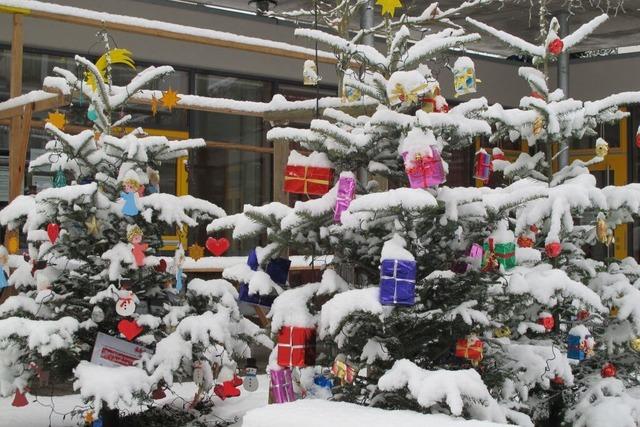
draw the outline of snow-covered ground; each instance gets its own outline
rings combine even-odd
[[[206,417],[213,422],[217,420],[237,420],[232,427],[327,427],[351,427],[355,426],[382,427],[396,426],[401,427],[428,426],[433,427],[498,427],[502,425],[487,422],[458,420],[442,415],[425,415],[409,411],[389,411],[373,408],[368,408],[352,404],[313,399],[307,399],[281,405],[267,405],[268,397],[268,379],[266,375],[259,375],[260,388],[255,392],[248,392],[241,388],[242,393],[239,397],[227,399],[223,402],[214,395],[215,410]],[[70,418],[68,414],[71,410],[83,407],[83,403],[78,394],[65,396],[49,397],[39,397],[36,403],[34,395],[26,394],[30,405],[19,408],[10,405],[14,397],[0,398],[0,427],[77,427],[83,425],[81,417]],[[160,404],[186,405],[194,395],[196,388],[195,383],[183,383],[172,386],[172,392],[167,391],[167,398],[156,402]]]

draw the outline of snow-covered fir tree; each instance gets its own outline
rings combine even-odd
[[[29,253],[8,280],[20,292],[0,305],[0,394],[25,393],[42,372],[49,372],[52,382],[75,380],[74,386],[93,409],[96,419],[102,409],[151,401],[152,395],[178,380],[196,379],[200,387],[193,406],[212,392],[213,385],[233,380],[236,370],[236,361],[250,356],[249,344],[259,341],[270,348],[271,342],[256,325],[243,317],[238,310],[236,289],[226,280],[192,280],[187,284],[182,269],[185,253],[180,246],[173,257],[161,257],[162,236],[226,215],[222,209],[206,201],[189,196],[176,196],[158,192],[157,171],[161,163],[187,155],[188,150],[204,146],[203,139],[172,141],[160,136],[147,136],[141,127],[124,134],[119,134],[131,117],[117,114],[130,98],[150,83],[173,72],[170,66],[150,67],[139,73],[124,87],[111,84],[111,56],[118,49],[107,51],[101,68],[79,55],[75,59],[82,76],[59,68],[53,70],[59,77],[48,77],[45,83],[67,94],[76,94],[89,100],[87,114],[94,124],[92,129],[72,136],[48,122],[46,129],[52,138],[46,145],[46,152],[31,162],[30,169],[52,171],[55,175],[54,187],[32,195],[20,196],[0,212],[0,223],[10,229],[19,229],[26,237]],[[102,334],[127,340],[138,345],[142,352],[140,362],[129,361],[132,366],[100,366],[90,362],[97,337]]]
[[[318,29],[297,29],[296,34],[332,47],[340,60],[358,64],[358,72],[346,71],[341,92],[346,100],[378,105],[372,115],[352,115],[337,109],[325,109],[308,129],[274,128],[267,135],[275,143],[297,143],[311,154],[290,153],[286,178],[290,191],[310,195],[292,208],[276,202],[263,206],[245,206],[244,213],[212,221],[209,230],[232,229],[235,239],[266,234],[270,244],[256,250],[256,265],[228,268],[224,276],[247,283],[250,294],[277,295],[270,314],[272,335],[281,342],[272,353],[270,368],[273,372],[299,366],[300,386],[313,393],[317,365],[330,366],[336,361],[354,370],[354,379],[343,373],[330,388],[333,399],[392,409],[402,408],[528,426],[548,420],[579,426],[637,425],[640,421],[637,378],[640,342],[638,267],[633,259],[597,261],[586,257],[585,247],[611,244],[613,227],[633,220],[640,210],[640,186],[598,188],[588,167],[606,157],[606,141],[599,139],[592,161],[576,161],[556,172],[552,168],[552,149],[560,143],[595,134],[599,125],[627,117],[618,106],[640,102],[640,92],[617,94],[599,101],[583,102],[548,89],[545,64],[583,40],[608,17],[600,16],[563,39],[557,36],[557,20],[552,20],[539,46],[472,20],[468,23],[533,57],[534,67],[521,67],[519,74],[531,85],[533,93],[522,98],[519,109],[506,109],[483,98],[471,99],[449,109],[427,64],[439,54],[481,37],[450,24],[436,4],[429,6],[428,22],[438,23],[438,31],[411,41],[410,16],[383,19],[387,52]],[[503,173],[507,184],[500,188],[451,188],[446,185],[447,160],[482,136],[492,141],[526,139],[535,154],[524,153],[514,162],[507,161],[499,150],[477,152],[477,176],[482,179],[492,173]],[[284,290],[264,272],[271,260],[285,253],[332,258],[320,281]],[[319,338],[317,359],[293,361],[293,328],[315,331]],[[463,57],[453,69],[465,76],[458,89],[461,94],[475,92],[473,61]],[[389,190],[382,190],[372,176],[386,177]],[[576,218],[595,218],[582,224]]]

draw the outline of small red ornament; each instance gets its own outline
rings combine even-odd
[[[166,260],[165,259],[161,259],[157,265],[155,267],[155,271],[162,273],[166,272],[167,266]]]
[[[617,369],[613,363],[609,362],[608,362],[603,365],[603,366],[601,370],[601,376],[604,378],[615,377],[617,373]]]
[[[540,99],[544,99],[544,98],[540,93],[536,91],[532,91],[530,96],[534,98]]]
[[[639,126],[636,134],[635,141],[637,147],[640,148],[640,126]]]
[[[119,332],[129,341],[131,341],[141,334],[144,329],[134,320],[123,319],[118,323],[117,327]]]
[[[60,231],[60,224],[51,223],[47,225],[47,234],[51,243],[53,244],[57,241]]]
[[[559,385],[564,385],[564,379],[558,375],[557,375],[551,380],[554,384]]]
[[[158,385],[156,389],[152,392],[152,397],[154,400],[158,400],[162,399],[166,397],[166,394],[163,389],[162,386]]]
[[[558,38],[556,38],[550,42],[548,46],[548,50],[551,54],[555,55],[559,55],[563,51],[564,47],[564,44],[562,40]]]
[[[13,402],[12,401],[12,406],[17,407],[22,407],[28,405],[28,401],[25,395],[18,389],[16,389],[16,390]]]
[[[523,235],[522,235],[518,237],[517,241],[518,247],[523,248],[532,248],[534,245],[534,241],[530,237]]]
[[[534,232],[532,233],[537,234],[539,231],[538,227],[534,224],[532,224],[529,228],[531,232]]]
[[[551,242],[553,243],[548,243],[545,247],[545,249],[546,253],[549,258],[553,258],[558,257],[561,251],[561,244],[558,242]]]
[[[577,320],[582,321],[583,321],[589,318],[590,317],[590,313],[588,310],[582,309],[577,314]]]
[[[223,255],[230,247],[230,243],[228,239],[224,238],[216,239],[211,237],[207,239],[206,244],[207,249],[214,255],[219,256]]]
[[[553,329],[555,325],[555,321],[553,317],[554,316],[549,313],[541,313],[539,316],[538,320],[538,324],[542,325],[546,330],[547,332],[553,330]]]

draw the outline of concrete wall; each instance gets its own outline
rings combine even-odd
[[[187,66],[194,68],[295,81],[301,81],[301,61],[272,56],[130,34],[113,31],[118,46],[131,49],[136,59],[147,62]],[[214,11],[209,9],[154,0],[55,0],[55,3],[95,10],[165,21],[291,43],[311,47],[311,43],[293,37],[293,25],[271,19]],[[640,89],[636,72],[640,65],[640,56],[631,54],[607,59],[574,60],[571,64],[571,78],[570,95],[579,99],[590,100],[617,92]],[[25,22],[25,46],[84,54],[95,43],[95,28],[67,24],[26,17]],[[479,86],[479,95],[485,96],[492,102],[499,102],[507,106],[515,106],[521,96],[529,92],[527,85],[516,75],[520,63],[496,59],[475,57],[477,75],[483,81]],[[0,14],[0,43],[11,43],[11,15]],[[451,73],[445,69],[440,73],[439,78],[445,96],[449,98],[453,95]],[[335,84],[335,72],[331,65],[321,65],[320,72],[323,76],[323,83]],[[551,82],[552,88],[556,85],[554,77]]]

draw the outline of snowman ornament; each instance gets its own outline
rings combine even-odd
[[[256,360],[253,358],[248,358],[246,363],[245,370],[245,375],[243,385],[244,389],[250,392],[254,392],[258,389],[259,385],[257,377],[257,371]]]
[[[134,296],[133,292],[129,291],[124,295],[120,295],[118,300],[116,304],[116,313],[123,317],[127,317],[133,315],[136,309],[136,305],[134,300]]]

